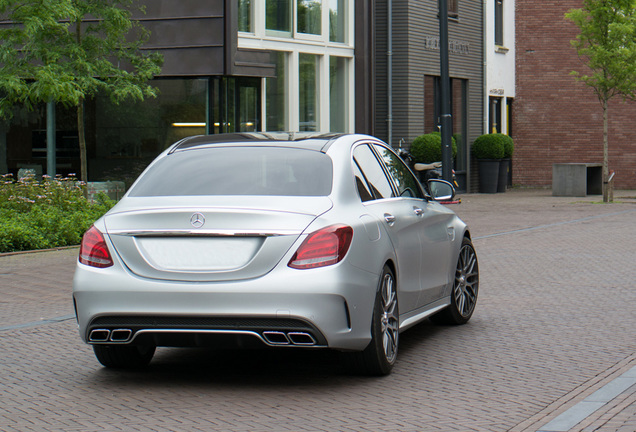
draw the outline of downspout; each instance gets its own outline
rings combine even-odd
[[[488,128],[489,97],[488,84],[487,54],[488,45],[487,32],[487,19],[488,21],[487,4],[488,0],[483,0],[482,5],[482,29],[483,47],[482,51],[483,63],[483,113],[483,124],[482,133],[485,134],[489,133]]]
[[[393,87],[392,84],[393,75],[392,66],[392,29],[393,25],[392,8],[392,0],[388,0],[388,8],[387,12],[388,18],[388,29],[387,27],[388,37],[387,62],[387,74],[388,112],[387,122],[388,132],[388,144],[392,146],[393,125],[392,100]]]

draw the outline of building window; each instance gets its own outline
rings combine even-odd
[[[464,138],[467,134],[468,129],[467,80],[452,78],[450,82],[451,104],[450,104],[452,120],[453,133],[457,146],[457,157],[454,163],[454,168],[459,171],[465,171],[467,168],[467,146]],[[424,123],[425,133],[436,132],[440,132],[441,100],[440,77],[436,76],[425,76],[424,85]]]
[[[239,0],[238,5],[238,30],[242,32],[246,32],[253,33],[253,23],[252,0]]]
[[[495,44],[499,46],[504,46],[503,33],[503,0],[495,0],[495,9],[494,13],[495,25]]]
[[[490,111],[489,120],[489,129],[490,133],[503,133],[502,124],[502,98],[498,97],[490,97],[489,100]]]
[[[330,111],[330,132],[345,132],[348,118],[347,113],[348,113],[347,68],[348,63],[346,58],[332,56],[329,60],[329,68],[330,74],[329,78],[330,86],[330,97],[329,101]]]
[[[276,77],[266,78],[265,82],[266,88],[266,120],[265,130],[270,131],[285,131],[289,129],[287,125],[288,110],[287,109],[287,87],[288,83],[286,78],[287,74],[287,58],[288,54],[284,52],[277,52],[273,54],[276,67]]]
[[[319,57],[316,55],[300,53],[299,56],[299,131],[315,131],[319,130],[318,123],[318,117],[319,109],[318,98],[319,94],[318,90],[319,74]]]
[[[346,42],[346,23],[347,19],[346,8],[346,0],[330,0],[329,5],[330,5],[329,14],[329,40],[332,42],[338,42],[342,43]]]
[[[448,0],[448,13],[449,17],[457,18],[458,14],[458,4],[459,0]]]
[[[322,4],[321,0],[297,0],[297,32],[307,34],[320,35],[322,32]]]
[[[291,36],[292,0],[266,0],[266,10],[265,23],[267,31],[278,32],[282,36]]]
[[[222,133],[261,131],[260,121],[261,113],[261,80],[257,78],[243,77],[216,77],[212,79],[210,94],[210,111],[211,123],[208,131],[213,134]]]

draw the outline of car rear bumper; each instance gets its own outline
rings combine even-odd
[[[248,280],[216,283],[199,283],[156,280],[140,278],[121,268],[98,269],[79,264],[75,273],[73,294],[81,338],[88,343],[117,343],[152,344],[162,346],[215,346],[230,341],[242,346],[256,341],[272,346],[326,347],[347,350],[363,350],[369,342],[373,305],[379,276],[344,263],[329,268],[306,270],[276,268],[265,277]]]

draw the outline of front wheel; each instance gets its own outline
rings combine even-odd
[[[397,358],[399,335],[399,315],[396,283],[394,274],[389,267],[385,266],[379,282],[379,287],[377,291],[373,314],[371,332],[372,338],[368,346],[362,352],[347,353],[349,364],[353,371],[361,374],[378,376],[383,375],[389,375]]]
[[[127,369],[140,368],[148,365],[155,353],[155,346],[119,345],[93,345],[93,349],[96,357],[103,366],[110,368]]]
[[[437,323],[462,325],[469,321],[474,311],[477,300],[479,288],[479,273],[477,256],[472,243],[469,238],[464,238],[462,244],[458,258],[455,275],[455,279],[451,296],[451,303],[447,308],[432,317],[431,320]]]

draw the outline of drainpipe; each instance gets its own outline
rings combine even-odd
[[[487,54],[488,47],[487,30],[488,17],[487,6],[488,0],[483,0],[482,9],[482,29],[483,47],[482,51],[483,69],[483,128],[483,134],[489,133],[488,130],[489,95],[488,84]]]
[[[392,54],[392,29],[393,25],[392,14],[392,0],[388,0],[388,8],[387,12],[388,18],[388,40],[387,63],[387,74],[388,112],[387,122],[388,130],[388,144],[392,146],[393,125],[392,106],[392,95],[393,91],[392,84],[393,75]]]

